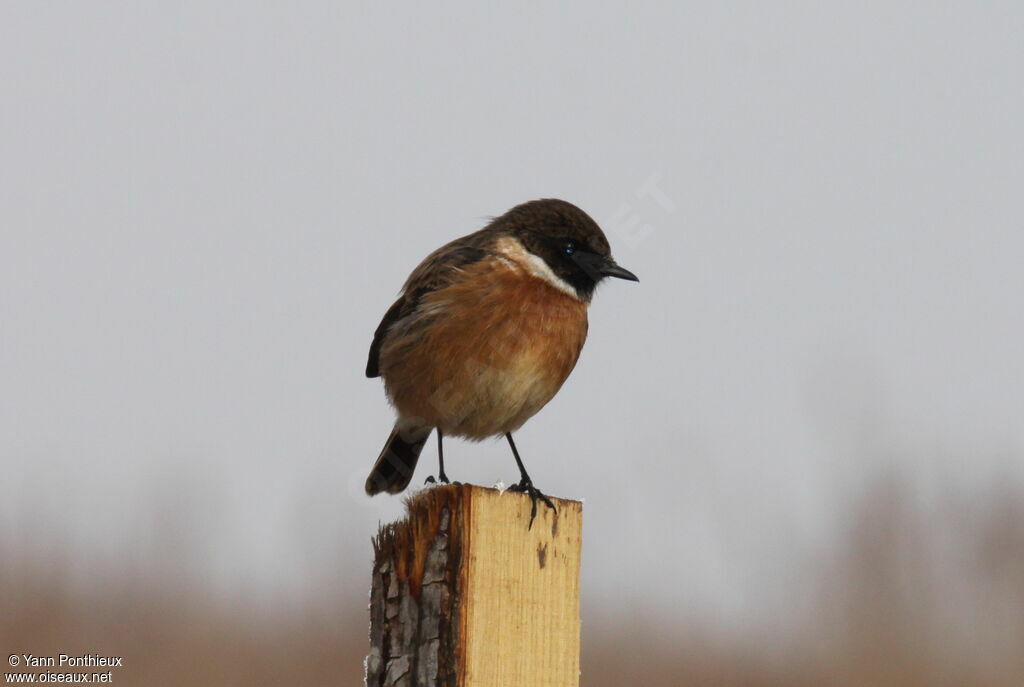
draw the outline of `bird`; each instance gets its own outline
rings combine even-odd
[[[401,493],[409,485],[422,449],[433,431],[438,434],[438,482],[451,483],[444,470],[443,437],[460,437],[472,441],[505,436],[520,473],[520,481],[510,489],[528,494],[532,499],[531,525],[538,499],[554,509],[552,502],[531,481],[511,435],[553,398],[575,367],[588,333],[588,308],[597,285],[607,277],[639,281],[636,275],[615,263],[605,233],[587,213],[563,199],[541,199],[518,204],[477,231],[447,243],[427,256],[412,272],[375,331],[369,351],[365,376],[383,379],[385,392],[398,417],[365,483],[366,494]]]

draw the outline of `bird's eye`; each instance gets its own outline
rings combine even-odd
[[[563,252],[567,255],[572,255],[576,252],[577,248],[575,243],[570,241],[563,244]]]

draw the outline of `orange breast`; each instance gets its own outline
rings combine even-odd
[[[441,428],[446,434],[478,439],[516,430],[551,399],[574,368],[587,334],[587,304],[496,257],[468,266],[459,282],[425,296],[413,321],[387,335],[381,350],[381,371],[389,397],[401,416]]]

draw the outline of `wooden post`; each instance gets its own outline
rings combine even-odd
[[[540,502],[533,526],[528,529],[532,502],[526,495],[466,485],[436,487],[419,493],[409,501],[407,519],[384,526],[374,541],[375,556],[371,594],[371,649],[366,662],[367,687],[576,687],[579,683],[579,581],[582,523],[582,503],[554,498],[556,513]]]

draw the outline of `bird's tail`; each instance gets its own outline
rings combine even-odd
[[[407,487],[411,479],[421,452],[433,428],[411,425],[399,421],[396,424],[367,479],[365,486],[366,493],[371,496],[382,492],[399,493]]]

